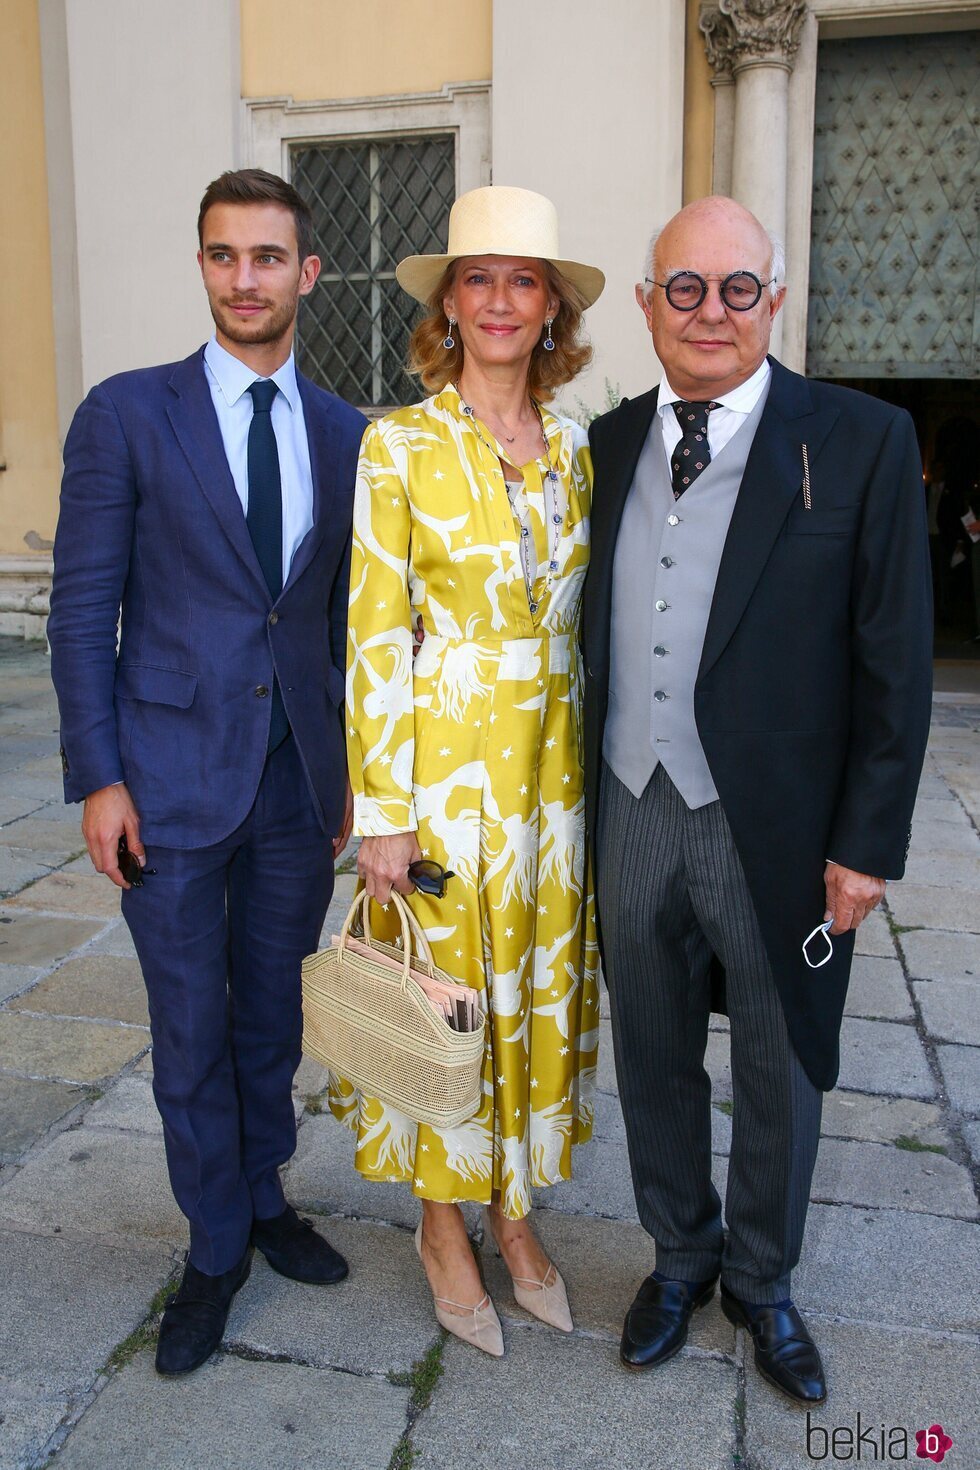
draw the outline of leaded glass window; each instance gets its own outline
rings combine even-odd
[[[301,301],[298,323],[298,358],[300,369],[314,381],[359,407],[375,410],[403,405],[420,396],[418,386],[404,371],[407,341],[421,308],[397,285],[393,274],[398,260],[409,254],[444,252],[448,230],[448,216],[455,194],[455,146],[453,134],[298,145],[291,150],[291,181],[313,209],[316,251],[323,265],[315,290]]]

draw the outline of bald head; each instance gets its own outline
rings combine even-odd
[[[784,300],[782,248],[752,213],[733,200],[720,196],[712,196],[693,202],[676,214],[652,241],[647,283],[637,287],[637,297],[653,336],[654,347],[675,393],[690,399],[717,398],[739,386],[759,368],[768,350],[773,321]],[[699,275],[709,287],[702,302],[694,310],[682,311],[669,303],[663,286],[679,272]],[[727,277],[743,271],[754,276],[765,287],[758,302],[748,310],[735,310],[722,301],[720,287]]]

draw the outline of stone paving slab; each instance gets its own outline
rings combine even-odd
[[[112,1466],[168,1470],[346,1470],[386,1470],[406,1422],[408,1390],[378,1379],[313,1369],[289,1363],[257,1362],[219,1354],[194,1375],[193,1382],[160,1379],[154,1372],[151,1353],[141,1353],[112,1379],[51,1463],[58,1470],[107,1470],[106,1446],[111,1445]]]
[[[614,1050],[611,1021],[607,1020],[600,1020],[599,1029],[598,1055],[595,1085],[597,1091],[612,1093],[617,1093],[618,1089],[616,1077]]]
[[[0,964],[0,1004],[29,986],[38,976],[42,972],[40,967],[25,965],[12,965]]]
[[[11,1009],[79,1017],[110,1019],[146,1027],[149,1023],[146,992],[138,962],[125,958],[106,955],[88,955],[69,960],[31,990],[12,1003]]]
[[[974,895],[959,888],[946,889],[903,882],[889,891],[889,907],[897,924],[912,929],[969,931],[980,934],[980,917]],[[911,936],[902,935],[903,946]]]
[[[883,1144],[824,1138],[820,1146],[810,1198],[823,1202],[837,1202],[907,1210],[971,1220],[979,1215],[969,1172],[951,1160],[933,1152],[913,1152]]]
[[[567,1214],[545,1208],[534,1213],[536,1232],[564,1277],[576,1331],[606,1336],[618,1344],[625,1313],[645,1277],[655,1268],[654,1242],[638,1223]],[[518,1307],[506,1266],[484,1239],[480,1257],[488,1289],[501,1316],[524,1322],[550,1342],[556,1334]],[[688,1342],[693,1349],[730,1354],[734,1351],[735,1330],[722,1314],[717,1295],[708,1306],[693,1314]]]
[[[116,922],[109,925],[90,946],[87,950],[87,954],[108,954],[136,960],[136,952],[129,929],[124,920],[120,919]]]
[[[21,909],[93,916],[105,919],[118,917],[120,906],[120,890],[102,875],[94,873],[59,873],[51,873],[17,895],[17,907]]]
[[[59,863],[58,855],[50,852],[40,853],[32,849],[20,849],[9,847],[0,847],[0,897],[8,898],[15,895],[27,885],[49,873]]]
[[[72,1394],[90,1386],[115,1348],[145,1317],[152,1298],[174,1266],[169,1253],[159,1247],[110,1244],[100,1241],[4,1230],[0,1234],[0,1279],[4,1309],[0,1316],[0,1366],[6,1375],[43,1385],[47,1391]]]
[[[148,1032],[140,1028],[30,1015],[13,1011],[0,1013],[0,1055],[6,1068],[25,1074],[78,1082],[95,1082],[115,1075],[145,1048],[149,1039]]]
[[[980,1372],[980,1353],[975,1342],[928,1334],[905,1335],[872,1327],[811,1319],[810,1325],[822,1354],[828,1377],[829,1400],[809,1413],[811,1433],[808,1455],[807,1416],[764,1381],[749,1362],[746,1369],[745,1447],[752,1470],[813,1470],[814,1463],[856,1463],[858,1433],[865,1434],[861,1464],[892,1463],[890,1456],[881,1454],[881,1434],[885,1431],[884,1445],[895,1450],[894,1459],[915,1465],[931,1464],[916,1457],[915,1431],[940,1423],[954,1443],[947,1462],[950,1467],[980,1465],[980,1419],[976,1386]],[[825,1437],[836,1428],[853,1432],[850,1441],[839,1433],[837,1447],[842,1454],[836,1462]],[[906,1430],[906,1440],[888,1435],[892,1431]]]
[[[21,1078],[0,1072],[0,1162],[14,1162],[55,1123],[85,1100],[89,1094],[83,1089],[56,1082]]]
[[[940,1108],[934,1104],[903,1098],[885,1098],[837,1090],[825,1096],[823,1109],[822,1130],[824,1136],[890,1143],[903,1136],[915,1139],[926,1145],[944,1146],[950,1142],[942,1126]]]
[[[914,806],[912,828],[914,841],[916,824],[921,821],[927,824],[943,822],[962,826],[971,831],[973,830],[969,817],[960,804],[947,789],[945,796],[938,799],[925,797],[920,790]]]
[[[980,1121],[966,1123],[963,1128],[963,1136],[973,1162],[975,1166],[980,1167]]]
[[[39,1231],[51,1230],[163,1242],[172,1247],[187,1248],[187,1223],[172,1197],[161,1139],[149,1135],[84,1126],[64,1132],[0,1188],[0,1219]]]
[[[901,935],[900,940],[910,979],[980,979],[980,935],[961,933],[945,933],[922,930]]]
[[[0,1371],[0,1470],[22,1470],[41,1461],[45,1445],[64,1420],[71,1406],[69,1398],[48,1392],[43,1386],[10,1379]]]
[[[964,820],[960,822],[932,818],[928,815],[913,820],[910,856],[917,859],[920,855],[952,853],[976,856],[980,850],[980,838],[966,818],[964,813]],[[896,884],[889,888],[889,897],[894,892],[901,891],[902,884]]]
[[[975,1282],[980,1271],[980,1230],[970,1222],[898,1210],[815,1204],[810,1207],[801,1259],[793,1278],[794,1298],[802,1310],[909,1328],[977,1332],[980,1328],[980,1300],[974,1290],[964,1289],[964,1284]]]
[[[936,1048],[939,1063],[950,1100],[954,1108],[970,1117],[980,1115],[980,1049],[968,1046],[954,1045],[942,1045]]]
[[[855,955],[879,956],[886,958],[895,958],[894,943],[885,917],[880,910],[874,910],[859,927],[855,937]]]
[[[935,1095],[935,1084],[921,1043],[914,1028],[891,1022],[868,1020],[844,1016],[841,1032],[840,1047],[841,1062],[839,1086],[856,1091],[930,1099]]]
[[[965,907],[970,905],[970,894],[975,895],[980,887],[980,856],[945,852],[910,856],[906,871],[906,877],[909,882],[916,885],[940,886],[946,889],[967,890],[961,897]]]
[[[0,964],[46,966],[64,957],[97,934],[102,927],[101,921],[66,918],[47,918],[31,913],[15,911],[9,908],[0,908]]]
[[[912,1020],[914,1014],[905,978],[898,960],[874,956],[856,956],[852,968],[845,1008],[845,1015],[869,1018],[895,1020]]]
[[[107,1128],[157,1135],[162,1135],[162,1122],[153,1096],[151,1076],[132,1074],[119,1078],[87,1112],[85,1118],[85,1126]]]
[[[52,852],[58,854],[59,861],[64,862],[84,850],[84,840],[79,830],[73,838],[65,824],[61,821],[49,819],[45,813],[27,815],[0,828],[0,842],[19,849],[36,849],[42,852]]]
[[[963,980],[946,979],[939,981],[915,982],[912,989],[921,1008],[926,1032],[935,1038],[980,1046],[980,987],[975,980]]]
[[[312,1367],[334,1367],[361,1374],[407,1373],[440,1336],[431,1296],[409,1229],[326,1217],[316,1221],[316,1228],[349,1260],[351,1274],[344,1282],[322,1287],[295,1283],[275,1273],[256,1251],[250,1281],[235,1298],[224,1342],[231,1348],[267,1356],[283,1356]]]
[[[545,1341],[534,1329],[505,1324],[506,1356],[474,1372],[470,1357],[474,1350],[450,1338],[444,1356],[445,1372],[436,1397],[414,1426],[413,1441],[419,1455],[412,1470],[445,1470],[456,1466],[471,1470],[501,1470],[502,1466],[534,1466],[536,1470],[678,1470],[731,1470],[735,1441],[736,1369],[727,1362],[682,1355],[654,1374],[630,1374],[619,1365],[615,1343],[604,1348],[581,1337],[550,1333]]]

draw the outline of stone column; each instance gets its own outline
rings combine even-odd
[[[788,111],[788,81],[807,8],[804,0],[718,0],[720,12],[729,19],[734,35],[732,46],[732,69],[735,81],[735,104],[732,195],[757,215],[767,227],[785,240],[786,222]]]
[[[703,34],[706,53],[714,74],[711,83],[714,93],[714,124],[712,174],[712,193],[731,196],[735,114],[735,85],[733,73],[734,29],[729,18],[720,11],[717,0],[705,0],[700,9],[699,28]]]

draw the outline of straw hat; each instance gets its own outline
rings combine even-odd
[[[471,190],[457,199],[450,211],[448,253],[409,256],[398,263],[395,277],[406,292],[427,306],[447,266],[459,257],[493,255],[547,260],[580,291],[587,305],[593,304],[604,288],[605,276],[598,268],[562,258],[558,240],[557,209],[546,197],[520,187],[492,186]]]

